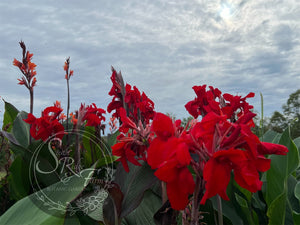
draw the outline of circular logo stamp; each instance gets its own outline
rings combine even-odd
[[[33,155],[30,162],[29,180],[34,193],[30,198],[37,207],[47,213],[56,216],[61,216],[66,213],[71,216],[79,211],[84,213],[95,219],[101,217],[103,203],[108,196],[108,189],[112,186],[113,172],[114,168],[112,163],[114,159],[109,148],[102,138],[96,136],[94,130],[85,129],[83,130],[69,130],[61,141],[55,134],[45,142],[36,142],[32,143],[33,149]]]

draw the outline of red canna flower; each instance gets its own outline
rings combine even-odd
[[[270,167],[270,160],[265,158],[264,154],[279,154],[284,155],[288,150],[285,146],[261,142],[257,136],[252,133],[251,129],[254,125],[253,119],[256,115],[250,111],[253,107],[246,102],[247,98],[254,97],[254,93],[250,93],[245,97],[231,95],[226,93],[222,95],[220,91],[211,87],[209,91],[206,91],[206,85],[193,87],[197,95],[196,99],[186,104],[186,109],[195,117],[202,115],[202,120],[192,126],[189,132],[192,142],[189,143],[190,151],[198,156],[198,160],[192,160],[192,164],[195,171],[198,176],[202,174],[205,181],[205,193],[201,201],[202,205],[208,199],[215,195],[220,195],[223,199],[228,200],[226,193],[227,186],[233,170],[234,178],[240,186],[252,192],[255,192],[261,189],[262,183],[259,178],[259,172],[267,171]]]
[[[171,205],[173,209],[180,210],[185,208],[189,201],[189,194],[193,193],[195,186],[192,174],[189,171],[187,167],[191,163],[191,158],[188,145],[187,145],[183,135],[178,132],[178,123],[173,123],[171,118],[161,113],[156,113],[152,125],[152,129],[157,136],[151,143],[147,152],[148,154],[147,161],[151,168],[156,169],[155,175],[161,180],[166,182],[167,186],[167,194]]]
[[[199,116],[203,116],[212,111],[218,114],[219,114],[220,108],[219,103],[215,101],[217,97],[218,98],[220,99],[221,95],[221,91],[220,90],[216,88],[216,89],[211,86],[209,86],[210,90],[206,92],[206,85],[202,85],[204,86],[194,86],[193,88],[197,96],[193,101],[188,102],[185,106],[185,107],[190,114],[195,118]]]
[[[259,178],[259,171],[267,171],[270,167],[270,159],[262,158],[253,158],[249,157],[247,152],[237,149],[229,149],[227,150],[219,150],[209,159],[205,165],[203,172],[203,177],[206,182],[205,187],[206,191],[200,203],[205,204],[206,200],[218,194],[225,200],[229,200],[229,199],[226,193],[227,186],[230,180],[231,173],[232,169],[234,173],[234,178],[239,185],[244,188],[252,192],[255,192],[261,189],[262,183]]]
[[[127,162],[128,161],[136,165],[141,165],[137,160],[142,160],[146,161],[146,151],[148,147],[148,143],[150,142],[150,128],[147,124],[145,128],[140,121],[137,126],[131,119],[127,117],[125,109],[120,108],[119,113],[122,124],[118,130],[122,133],[117,137],[118,143],[112,147],[113,151],[113,155],[121,157],[117,160],[122,162],[124,168],[128,173],[129,169]]]
[[[62,139],[64,135],[64,129],[63,124],[59,123],[58,119],[62,111],[63,110],[57,107],[53,106],[52,107],[48,107],[42,112],[42,116],[40,118],[36,118],[33,114],[29,113],[28,118],[24,120],[26,123],[31,124],[30,133],[33,138],[37,140],[42,139],[44,142],[48,140],[49,137],[54,136],[58,138]]]
[[[112,147],[112,154],[120,157],[117,161],[120,161],[122,164],[126,172],[129,172],[128,161],[137,166],[141,166],[141,165],[135,157],[136,157],[136,153],[135,152],[131,150],[131,142],[129,139],[126,141],[124,141],[117,143],[113,146]]]
[[[115,118],[120,118],[120,108],[124,108],[128,117],[137,124],[140,120],[144,126],[149,123],[153,118],[155,113],[154,108],[154,104],[147,96],[143,91],[142,95],[136,86],[132,87],[128,84],[124,85],[124,82],[120,71],[118,74],[112,67],[112,73],[111,78],[113,85],[109,93],[109,95],[113,96],[112,102],[108,105],[107,110],[110,114],[114,109],[115,111],[112,116],[117,117]]]
[[[90,104],[92,105],[86,107],[86,112],[82,119],[82,121],[86,120],[87,121],[86,126],[91,126],[95,127],[100,126],[102,121],[105,121],[105,117],[101,114],[105,114],[106,112],[105,110],[101,108],[97,108],[96,104],[94,103]]]

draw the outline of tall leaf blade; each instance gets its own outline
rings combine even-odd
[[[298,167],[299,163],[299,155],[298,150],[294,143],[291,139],[289,135],[289,131],[287,128],[282,135],[279,144],[285,145],[289,150],[286,156],[278,155],[271,155],[271,168],[267,172],[267,187],[266,200],[268,205],[280,195],[283,193],[287,180],[288,176]]]
[[[27,148],[29,144],[30,132],[29,134],[30,126],[30,125],[25,122],[24,119],[27,119],[27,115],[28,115],[26,112],[22,111],[17,116],[14,122],[12,130],[12,133],[14,137],[18,142],[20,145],[26,148]]]
[[[287,196],[286,192],[284,192],[276,198],[270,205],[268,210],[267,215],[270,219],[269,220],[269,225],[280,225],[280,224],[284,225],[286,208],[286,200]]]
[[[0,217],[0,224],[4,225],[19,224],[25,225],[40,224],[54,224],[63,225],[65,220],[65,215],[67,211],[68,203],[75,199],[83,190],[88,182],[86,182],[91,176],[91,169],[86,169],[81,172],[81,176],[73,175],[75,176],[70,177],[67,187],[63,181],[56,183],[33,194],[22,199],[15,204]],[[52,200],[49,202],[55,202],[54,207],[59,206],[58,210],[53,210],[53,205],[50,205],[51,209],[45,210],[47,206],[44,201],[38,199],[38,198],[42,199],[41,196],[45,196]]]
[[[12,128],[12,125],[16,117],[19,112],[19,110],[17,109],[11,104],[3,100],[5,104],[5,110],[3,118],[3,125],[2,130],[4,130],[6,126],[10,124],[10,125],[7,130],[5,131],[10,132]]]
[[[293,190],[288,190],[295,187],[293,185],[289,185],[288,179],[290,175],[298,168],[299,164],[299,155],[298,150],[294,142],[290,139],[289,129],[286,129],[283,133],[280,139],[279,144],[285,145],[289,150],[286,156],[274,155],[271,156],[271,166],[270,170],[266,174],[267,182],[266,201],[268,206],[268,210],[267,214],[269,218],[271,224],[283,224],[291,219],[292,213],[292,209],[287,207],[291,205],[289,201],[288,197]]]

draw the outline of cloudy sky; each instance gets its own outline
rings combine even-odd
[[[136,86],[155,102],[157,111],[172,113],[180,118],[189,116],[183,106],[195,97],[192,86],[207,84],[218,88],[223,92],[245,96],[248,92],[256,92],[256,97],[250,101],[260,112],[260,91],[264,97],[264,113],[269,115],[276,110],[280,110],[290,94],[300,88],[300,1],[296,0],[149,0],[108,1],[58,0],[47,1],[29,0],[25,1],[15,0],[1,0],[0,5],[0,96],[21,110],[29,111],[29,91],[23,86],[17,85],[17,80],[21,75],[17,68],[12,65],[13,58],[21,59],[21,49],[18,43],[22,39],[30,52],[34,53],[33,62],[37,64],[37,86],[35,90],[34,114],[39,116],[42,109],[53,104],[55,100],[62,101],[62,107],[66,107],[66,81],[64,77],[63,65],[66,58],[70,56],[74,76],[70,79],[71,91],[71,110],[77,109],[82,101],[88,104],[95,102],[97,106],[105,108],[112,98],[107,94],[111,86],[110,80],[111,66],[122,71],[125,82]],[[0,106],[0,118],[2,118],[4,109],[1,101]]]

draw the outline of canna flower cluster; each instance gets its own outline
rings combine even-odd
[[[154,104],[152,100],[148,98],[144,92],[141,94],[137,87],[133,86],[133,89],[129,83],[125,87],[121,72],[117,73],[113,67],[112,71],[111,80],[113,85],[109,93],[110,96],[114,96],[112,102],[108,105],[107,110],[110,114],[114,109],[115,111],[112,116],[117,117],[115,118],[120,118],[120,110],[121,108],[125,109],[127,114],[129,118],[137,124],[140,120],[144,125],[149,124],[150,120],[152,120],[154,116]]]
[[[107,110],[110,114],[114,109],[112,116],[118,118],[121,126],[119,127],[120,134],[117,138],[119,142],[112,147],[112,154],[120,158],[116,161],[120,161],[127,172],[129,172],[128,161],[138,166],[141,165],[138,160],[146,161],[146,153],[150,140],[150,122],[154,117],[155,114],[153,101],[147,97],[147,96],[143,91],[142,95],[136,86],[132,88],[130,84],[125,85],[122,77],[121,72],[116,72],[114,68],[112,68],[111,80],[113,85],[109,93],[110,96],[113,96],[112,102],[108,105]]]
[[[40,118],[36,118],[32,113],[29,113],[27,119],[24,120],[26,123],[31,124],[30,133],[32,137],[36,140],[42,139],[44,142],[48,140],[48,138],[54,136],[57,138],[62,139],[65,133],[64,131],[64,127],[62,124],[66,116],[62,113],[63,109],[61,107],[60,102],[56,101],[53,106],[48,107],[43,110]],[[104,124],[101,123],[106,120],[103,114],[105,114],[105,110],[101,108],[97,108],[96,104],[94,103],[87,106],[81,105],[81,112],[84,112],[81,118],[81,124],[85,124],[85,126],[100,127]],[[72,112],[71,117],[75,128],[76,127],[78,119]]]
[[[40,118],[36,118],[32,113],[29,113],[27,119],[23,120],[27,123],[31,125],[30,129],[30,133],[33,138],[37,140],[41,139],[45,142],[50,137],[54,135],[56,137],[60,139],[62,139],[64,135],[64,129],[63,125],[59,122],[60,115],[63,110],[59,107],[55,106],[51,106],[44,109]]]
[[[139,167],[139,160],[145,160],[155,171],[155,175],[166,184],[168,198],[173,209],[182,210],[188,205],[190,195],[194,193],[200,193],[201,199],[200,204],[205,204],[208,198],[218,195],[225,200],[229,200],[226,191],[233,171],[235,181],[242,187],[252,192],[260,191],[262,184],[259,173],[266,171],[270,168],[270,160],[264,155],[273,154],[285,155],[288,151],[286,147],[281,145],[262,142],[251,130],[254,125],[253,119],[256,115],[250,110],[254,107],[247,102],[248,98],[255,97],[253,92],[244,97],[228,94],[210,86],[207,91],[206,85],[193,87],[197,97],[185,105],[186,110],[196,119],[201,118],[200,122],[196,120],[182,128],[180,120],[173,121],[170,117],[162,113],[155,112],[152,101],[146,100],[146,107],[142,107],[139,101],[143,99],[135,86],[132,90],[128,84],[125,89],[121,74],[114,71],[112,75],[113,86],[109,94],[115,97],[108,107],[108,111],[115,110],[114,115],[118,117],[121,125],[119,129],[121,133],[118,138],[118,143],[112,147],[114,155],[119,156],[125,170],[129,172],[128,161]],[[147,113],[141,114],[145,108]],[[196,185],[195,180],[200,180]]]

